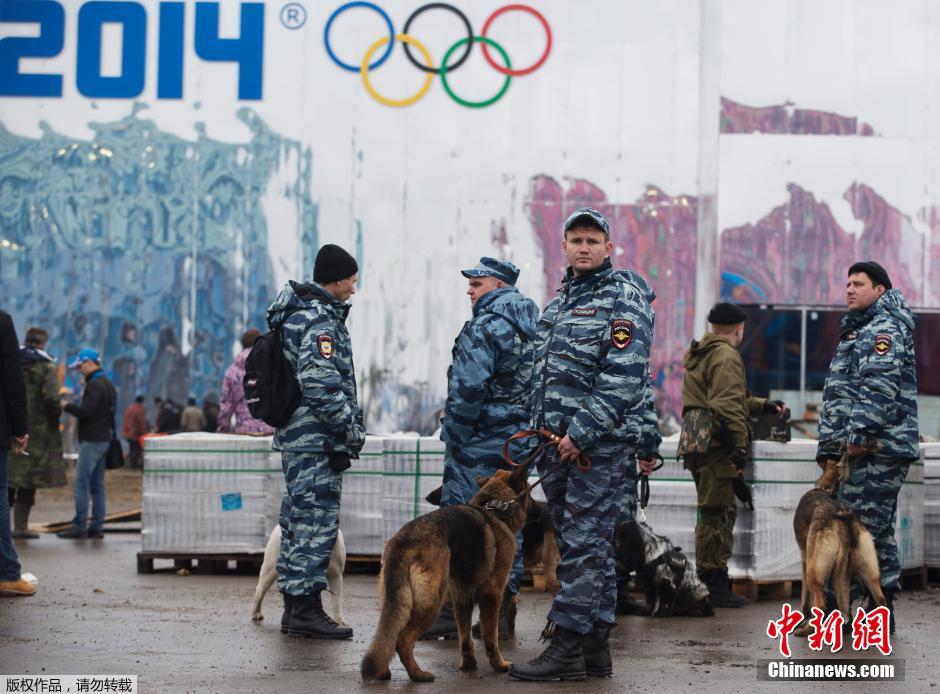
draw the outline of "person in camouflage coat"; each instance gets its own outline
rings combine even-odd
[[[728,565],[732,553],[734,528],[737,512],[734,486],[748,461],[751,436],[749,417],[767,413],[782,414],[786,406],[781,402],[752,397],[747,387],[744,364],[738,350],[743,338],[746,315],[742,309],[730,303],[718,303],[708,314],[709,330],[700,341],[693,339],[683,361],[685,372],[682,386],[683,422],[679,451],[696,484],[698,515],[695,531],[695,557],[698,573],[709,589],[713,605],[720,607],[741,607],[747,600],[729,591]],[[695,431],[695,413],[707,413],[711,418],[700,420],[705,423]],[[690,443],[702,448],[703,452],[690,453]]]
[[[912,332],[915,321],[900,292],[893,288],[887,272],[879,264],[870,261],[856,263],[850,267],[847,288],[848,313],[840,321],[840,339],[825,382],[819,424],[818,462],[839,458],[846,450],[852,463],[848,481],[840,484],[838,496],[853,508],[874,539],[879,561],[881,584],[889,605],[893,607],[893,596],[900,588],[900,565],[894,533],[898,495],[912,461],[919,457],[916,364]],[[853,598],[860,594],[860,586],[853,586]]]
[[[465,323],[455,342],[452,364],[448,371],[448,390],[440,437],[446,444],[441,507],[467,503],[478,490],[477,478],[491,476],[495,470],[508,468],[502,457],[503,444],[512,435],[525,428],[528,422],[532,382],[532,354],[539,308],[514,286],[520,270],[508,261],[482,256],[478,265],[461,273],[468,281],[468,293],[472,307],[472,319]],[[506,619],[509,602],[518,591],[523,573],[522,531],[518,533],[516,556],[504,595],[499,624],[501,638],[507,638],[512,627]],[[457,638],[457,627],[449,605],[445,605],[438,619],[422,638]]]
[[[343,471],[350,466],[349,459],[357,457],[365,441],[362,411],[358,404],[351,342],[345,323],[350,306],[346,302],[355,291],[358,267],[354,259],[340,247],[326,244],[317,254],[313,284],[288,283],[267,311],[268,329],[280,329],[284,355],[293,369],[302,393],[301,402],[285,425],[275,430],[272,448],[281,451],[287,490],[281,509],[282,544],[277,566],[279,590],[283,593],[285,606],[282,628],[291,636],[314,638],[351,638],[352,629],[335,624],[323,611],[321,593],[327,585],[326,572],[338,531]]]
[[[9,482],[9,500],[13,513],[13,539],[34,539],[40,536],[28,530],[28,518],[35,501],[36,489],[64,485],[66,481],[66,471],[59,422],[62,411],[60,401],[60,387],[55,359],[45,351],[48,334],[46,330],[32,326],[26,332],[24,345],[20,351],[20,360],[23,370],[27,396],[27,418],[30,428],[30,440],[29,455],[17,454],[10,455]]]
[[[650,304],[655,296],[644,280],[634,273],[613,270],[609,257],[612,247],[607,220],[596,209],[579,208],[565,222],[563,247],[570,265],[557,296],[547,306],[539,322],[536,344],[532,417],[532,428],[547,429],[562,438],[538,463],[547,502],[555,526],[561,559],[557,571],[560,587],[550,611],[546,634],[552,641],[543,653],[530,662],[512,664],[509,675],[517,679],[544,681],[612,675],[608,638],[614,623],[617,585],[612,550],[613,529],[624,506],[626,470],[634,461],[643,434],[639,422],[651,415],[640,408],[651,406],[647,391],[650,346],[653,334],[654,313]],[[573,464],[583,455],[591,461],[590,471],[583,471]]]

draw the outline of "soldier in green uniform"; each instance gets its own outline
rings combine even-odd
[[[695,531],[695,557],[699,575],[709,588],[713,605],[720,607],[741,607],[747,600],[730,592],[727,564],[732,552],[733,532],[736,516],[735,481],[741,474],[748,458],[750,435],[748,417],[766,413],[783,414],[785,403],[750,396],[747,386],[743,361],[737,350],[743,339],[746,314],[736,305],[719,302],[708,314],[709,330],[700,341],[693,340],[684,358],[685,373],[682,388],[684,425],[679,450],[695,480],[698,508],[698,520]]]
[[[10,504],[13,511],[13,528],[12,537],[16,539],[37,539],[39,535],[28,530],[28,520],[31,509],[35,502],[36,489],[53,486],[60,486],[66,483],[65,467],[59,423],[61,412],[58,377],[55,359],[45,351],[48,334],[46,330],[32,326],[26,331],[25,344],[20,350],[20,360],[23,370],[27,396],[27,417],[30,429],[30,441],[29,454],[13,453],[10,457],[8,489]]]

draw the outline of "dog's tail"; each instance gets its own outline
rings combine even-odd
[[[880,572],[877,553],[872,535],[856,517],[853,523],[853,530],[856,538],[856,542],[851,555],[852,569],[855,574],[861,581],[878,606],[885,605],[885,600],[883,591],[880,585]]]
[[[360,671],[363,682],[373,681],[388,672],[388,666],[395,652],[396,644],[400,634],[407,624],[411,615],[414,598],[410,582],[410,570],[407,562],[387,560],[392,556],[389,551],[380,578],[383,584],[384,599],[379,620],[373,640],[361,663]]]

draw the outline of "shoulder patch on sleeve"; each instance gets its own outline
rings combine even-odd
[[[891,349],[892,343],[892,335],[884,333],[880,333],[876,335],[874,343],[874,352],[880,356],[885,355]]]
[[[611,339],[613,344],[616,348],[621,350],[626,348],[632,340],[634,327],[632,321],[621,319],[616,319],[611,321]]]
[[[334,353],[332,336],[326,335],[319,335],[317,338],[318,349],[320,353],[325,359],[331,359]]]

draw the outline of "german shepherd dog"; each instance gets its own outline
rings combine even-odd
[[[847,623],[850,622],[850,588],[852,576],[857,576],[869,592],[877,606],[885,606],[885,597],[880,586],[880,572],[873,538],[850,507],[835,498],[841,476],[845,478],[849,460],[844,456],[842,461],[829,460],[820,465],[823,471],[814,488],[803,495],[796,510],[793,525],[802,560],[802,611],[808,620],[794,633],[799,636],[807,636],[811,629],[808,623],[813,606],[825,611],[824,590],[827,580],[831,581],[837,605]]]
[[[625,576],[634,571],[645,588],[645,614],[655,617],[666,617],[682,615],[711,617],[715,614],[710,599],[709,590],[699,578],[695,568],[679,548],[675,547],[668,538],[655,534],[647,524],[634,520],[619,523],[615,530],[613,545],[615,562],[618,575]]]
[[[556,595],[561,586],[557,577],[557,567],[560,562],[560,552],[557,544],[554,525],[545,502],[536,501],[530,498],[528,502],[526,520],[522,530],[522,539],[525,568],[531,571],[541,565],[546,591]],[[427,502],[435,506],[440,506],[442,495],[442,487],[438,487],[425,497]],[[514,599],[510,605],[510,612],[506,620],[514,627],[516,601]]]
[[[436,510],[407,523],[386,544],[378,583],[381,613],[374,638],[361,664],[362,681],[390,680],[389,662],[396,651],[410,678],[416,682],[432,682],[435,675],[421,669],[415,660],[413,651],[416,640],[435,621],[445,600],[449,597],[453,605],[461,653],[459,666],[464,672],[477,668],[470,623],[473,609],[478,603],[485,650],[494,671],[506,672],[511,664],[504,660],[498,648],[498,612],[515,554],[515,535],[525,523],[528,494],[526,465],[512,471],[497,470],[491,478],[478,477],[479,492],[467,503]]]

